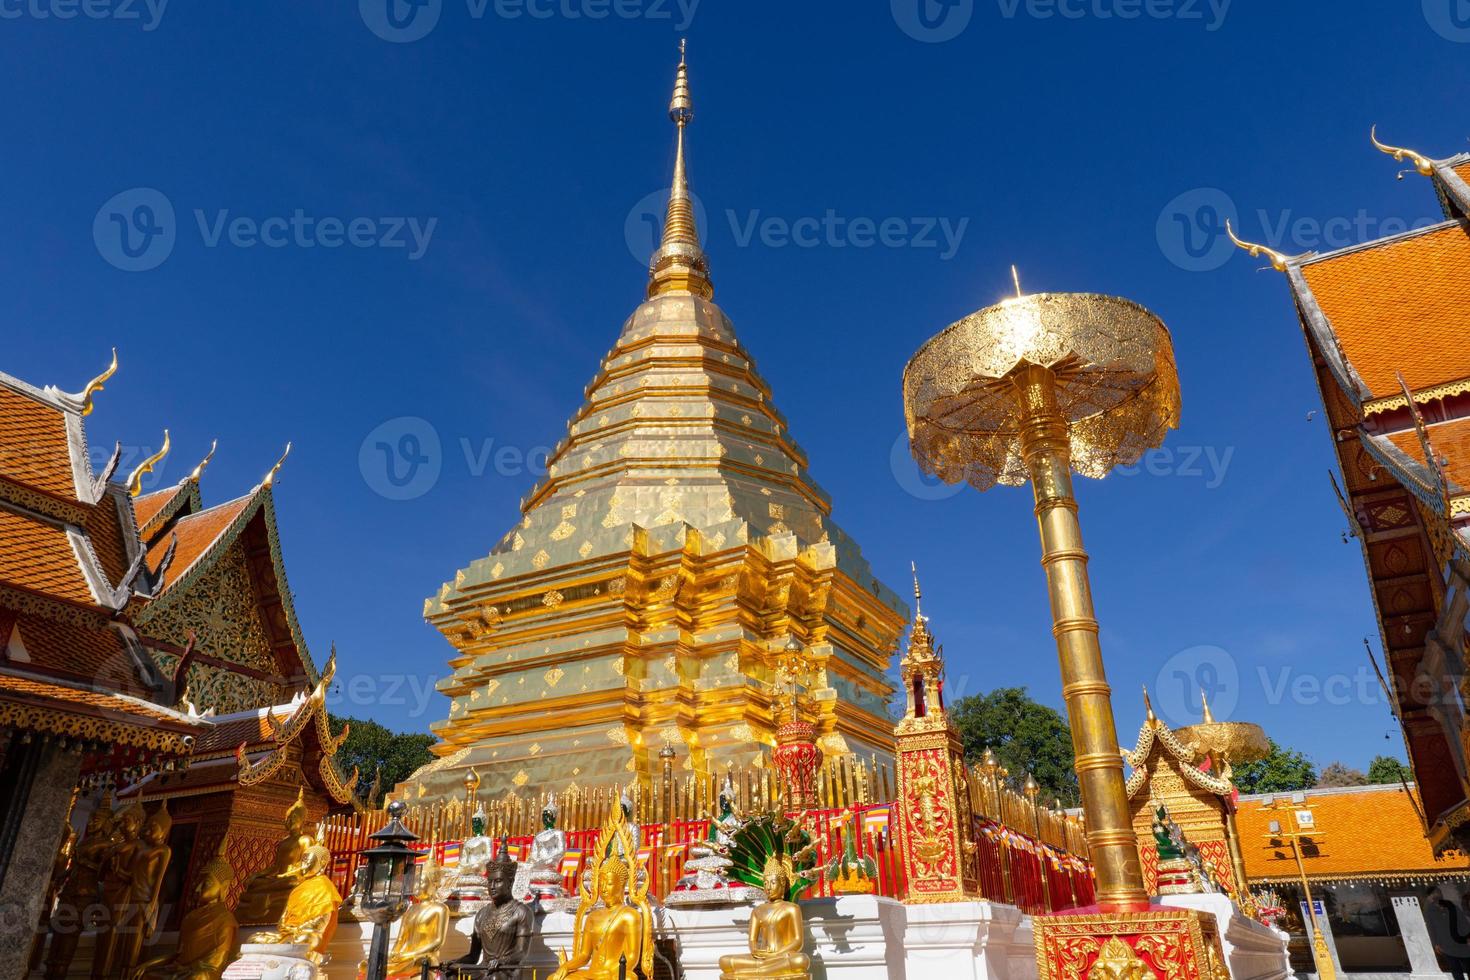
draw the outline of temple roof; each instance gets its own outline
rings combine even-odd
[[[1301,807],[1311,810],[1320,835],[1303,840],[1302,859],[1308,878],[1317,881],[1365,879],[1420,879],[1440,877],[1470,877],[1470,856],[1454,853],[1437,860],[1424,834],[1418,811],[1419,801],[1398,784],[1307,790]],[[1269,835],[1270,820],[1290,821],[1290,814],[1263,809],[1271,795],[1242,795],[1237,802],[1237,820],[1247,876],[1254,882],[1295,882],[1300,878],[1290,843],[1277,837],[1277,846]]]
[[[1176,768],[1187,782],[1196,787],[1221,796],[1228,796],[1233,793],[1233,787],[1229,780],[1201,769],[1196,763],[1196,752],[1186,744],[1161,720],[1156,717],[1150,707],[1133,749],[1125,752],[1125,761],[1133,770],[1126,782],[1127,796],[1132,799],[1149,784],[1152,774],[1148,765],[1149,758],[1157,749],[1177,763]]]

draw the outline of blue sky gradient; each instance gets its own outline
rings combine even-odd
[[[220,439],[203,491],[213,503],[244,493],[294,440],[276,492],[292,590],[317,661],[337,642],[343,679],[336,710],[420,730],[447,712],[431,689],[450,648],[421,618],[422,599],[501,537],[624,319],[641,299],[652,232],[647,217],[673,162],[667,100],[681,27],[687,32],[695,108],[688,159],[717,292],[850,531],[883,579],[902,592],[915,559],[957,694],[1016,684],[1059,706],[1059,683],[1029,490],[953,491],[918,477],[902,443],[901,367],[941,327],[1008,294],[1011,262],[1028,289],[1119,293],[1158,312],[1174,333],[1184,397],[1183,425],[1148,466],[1077,486],[1123,741],[1141,722],[1144,682],[1169,721],[1189,722],[1195,682],[1211,684],[1219,714],[1256,721],[1321,765],[1404,751],[1361,644],[1376,636],[1361,558],[1330,491],[1331,442],[1285,281],[1219,241],[1222,218],[1288,252],[1339,247],[1439,217],[1429,183],[1372,150],[1367,130],[1439,157],[1467,148],[1462,96],[1470,83],[1470,24],[1459,0],[1364,4],[1103,0],[908,0],[803,4],[670,0],[422,0],[308,3],[92,5],[90,17],[62,0],[0,0],[3,129],[5,322],[0,369],[35,383],[78,389],[117,345],[123,365],[87,422],[94,447],[145,453],[169,426],[175,448],[161,479],[176,482]],[[406,489],[390,481],[378,441],[432,459]]]

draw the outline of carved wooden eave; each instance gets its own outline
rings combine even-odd
[[[350,803],[360,774],[356,767],[345,780],[337,771],[334,758],[349,734],[347,729],[335,736],[331,733],[326,703],[326,691],[335,673],[335,654],[329,659],[320,679],[310,694],[300,697],[291,704],[265,709],[264,717],[272,734],[268,743],[252,752],[249,743],[241,743],[236,750],[237,773],[236,780],[242,787],[254,786],[278,776],[293,760],[292,746],[305,736],[316,741],[317,770],[324,788],[337,803]],[[290,710],[284,721],[277,721],[281,708]]]

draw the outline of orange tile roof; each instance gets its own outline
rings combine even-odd
[[[18,481],[68,499],[77,499],[63,412],[0,384],[0,472]]]
[[[88,509],[87,518],[84,526],[89,540],[110,586],[115,587],[121,583],[127,571],[129,563],[124,537],[122,517],[111,495],[105,495],[97,505]]]
[[[1435,861],[1413,802],[1399,786],[1370,786],[1336,790],[1307,790],[1303,807],[1312,810],[1319,835],[1303,848],[1303,863],[1310,878],[1323,880],[1366,878],[1407,873],[1417,875],[1470,874],[1470,856],[1454,855]],[[1237,817],[1247,876],[1253,880],[1295,880],[1299,875],[1290,844],[1284,840],[1276,847],[1267,835],[1272,818],[1287,823],[1291,815],[1263,810],[1264,797],[1241,797]]]
[[[234,751],[242,742],[252,747],[274,742],[274,732],[263,715],[257,713],[248,717],[217,722],[215,726],[200,738],[195,755],[202,756],[215,752]],[[278,723],[284,723],[290,716],[290,711],[283,709],[275,714]]]
[[[1467,341],[1467,326],[1470,322],[1470,238],[1462,227],[1454,225],[1303,263],[1301,272],[1340,341],[1343,352],[1376,398],[1399,393],[1395,372],[1400,370],[1414,391],[1470,376],[1470,345]]]
[[[179,487],[173,486],[134,498],[133,505],[138,527],[143,528],[168,504],[179,491]]]
[[[248,495],[183,518],[175,523],[171,533],[160,536],[149,550],[148,561],[151,568],[156,568],[173,535],[177,534],[178,544],[172,563],[166,577],[168,583],[177,582],[186,570],[198,560],[251,502],[252,496]]]
[[[10,637],[13,628],[18,628],[31,666],[42,672],[146,698],[150,693],[139,677],[136,666],[120,635],[110,628],[90,628],[32,616],[19,615],[8,609],[0,608],[0,646]]]
[[[94,604],[95,600],[83,576],[78,559],[64,530],[59,527],[0,507],[0,581],[69,601]]]
[[[47,682],[0,672],[0,695],[17,695],[23,699],[47,698],[118,714],[130,715],[146,723],[168,722],[183,727],[196,727],[186,725],[175,713],[156,704],[112,693],[84,690],[66,685]]]
[[[1470,492],[1470,418],[1463,418],[1444,423],[1429,425],[1427,431],[1431,445],[1436,455],[1447,459],[1446,474],[1453,485],[1451,489],[1455,495]],[[1424,462],[1424,457],[1416,431],[1410,430],[1388,434],[1387,438],[1398,448],[1416,462]]]

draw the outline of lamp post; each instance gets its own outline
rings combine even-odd
[[[1266,837],[1271,840],[1284,839],[1289,841],[1299,870],[1300,880],[1311,924],[1313,952],[1319,980],[1336,980],[1334,966],[1324,933],[1325,923],[1319,923],[1300,849],[1299,839],[1303,837],[1317,837],[1322,836],[1310,826],[1303,827],[1298,812],[1305,799],[1305,794],[1295,793],[1292,797],[1275,799],[1265,804],[1263,808],[1276,812],[1292,811],[1293,824],[1299,829],[1291,831],[1285,830],[1280,820],[1271,820]]]
[[[910,449],[922,469],[950,483],[967,482],[982,492],[996,485],[1032,484],[1062,681],[1098,887],[1097,902],[1104,913],[1146,910],[1149,903],[1127,801],[1109,687],[1105,677],[1071,472],[1100,479],[1115,467],[1134,464],[1178,424],[1179,390],[1169,333],[1155,316],[1128,300],[1093,294],[1021,294],[967,316],[930,339],[906,365],[903,382]]]
[[[1042,889],[1043,905],[1048,912],[1052,910],[1046,850],[1042,838],[1040,810],[1037,800],[1040,788],[1032,775],[1028,773],[1023,789],[1031,807]]]
[[[389,823],[369,837],[377,845],[364,852],[368,873],[362,908],[374,925],[367,970],[367,980],[386,980],[389,934],[392,924],[404,914],[413,895],[417,853],[406,844],[419,838],[402,824],[401,819],[407,808],[403,801],[395,801],[388,806]]]

